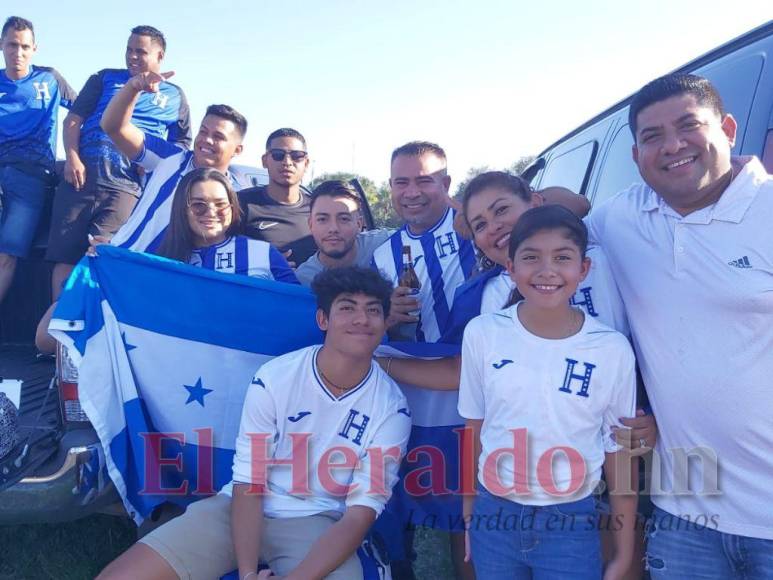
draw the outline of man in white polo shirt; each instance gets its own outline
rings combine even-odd
[[[634,185],[594,211],[588,219],[591,238],[601,243],[606,251],[624,301],[642,374],[660,431],[655,457],[661,471],[654,470],[653,498],[656,508],[649,530],[647,564],[653,578],[760,578],[773,576],[773,511],[769,505],[773,484],[773,425],[771,421],[773,360],[773,180],[756,158],[731,159],[737,122],[724,111],[720,97],[706,78],[672,73],[643,87],[631,102],[629,121],[635,141],[632,153],[646,185]]]

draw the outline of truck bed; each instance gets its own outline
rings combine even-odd
[[[62,431],[62,423],[58,390],[52,380],[56,371],[53,357],[39,357],[36,348],[32,345],[1,345],[0,350],[0,378],[5,379],[15,379],[22,380],[19,415],[19,431],[16,445],[9,454],[0,460],[0,490],[11,485],[34,470],[57,451],[57,443]]]

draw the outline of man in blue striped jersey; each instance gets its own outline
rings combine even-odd
[[[459,236],[454,229],[456,210],[451,207],[449,193],[450,181],[444,149],[433,143],[417,140],[397,148],[392,152],[390,182],[392,205],[405,224],[374,252],[373,263],[396,287],[392,295],[389,323],[392,327],[390,334],[394,339],[436,343],[446,329],[455,291],[469,278],[475,267],[474,249],[470,241]],[[411,512],[409,519],[428,517],[430,521],[442,522],[438,526],[451,532],[451,550],[458,579],[472,577],[472,568],[463,562],[464,538],[461,527],[448,524],[461,514],[461,497],[442,494],[437,498],[427,496],[426,501],[415,502],[401,480],[396,491],[394,500],[387,510],[402,520],[405,512]],[[447,474],[452,478],[458,461],[454,428],[463,422],[454,411],[446,417],[440,410],[455,402],[457,393],[425,391],[416,393],[412,400],[419,406],[433,409],[431,425],[413,425],[412,447],[431,442],[445,453]],[[402,271],[402,246],[410,246],[414,269],[422,286],[417,296],[410,296],[411,289],[397,286]],[[413,579],[410,563],[394,550],[393,577],[400,579]],[[381,534],[394,532],[386,517],[382,522]],[[408,553],[412,542],[412,533],[406,533],[404,540]],[[403,525],[417,522],[399,521]],[[418,310],[419,317],[411,315]]]
[[[114,96],[102,117],[101,127],[124,155],[145,169],[148,175],[142,197],[128,220],[111,239],[111,244],[138,251],[153,251],[158,247],[169,224],[174,191],[181,178],[194,168],[211,167],[227,175],[230,161],[243,150],[242,141],[247,129],[247,121],[239,112],[227,105],[210,105],[206,110],[191,151],[144,132],[133,124],[132,113],[140,95],[157,93],[173,73],[146,72],[135,76]]]
[[[421,283],[421,289],[416,297],[409,296],[410,289],[397,287],[392,295],[392,312],[389,323],[392,327],[392,336],[422,342],[435,342],[440,338],[446,326],[455,291],[473,272],[475,259],[472,243],[454,232],[453,223],[456,212],[450,205],[449,191],[450,177],[447,173],[445,151],[439,146],[431,142],[414,141],[397,148],[392,153],[390,182],[392,201],[395,211],[406,223],[375,251],[373,264],[397,286],[402,269],[402,246],[410,246],[414,268]],[[407,328],[411,328],[411,336],[406,335]],[[419,317],[412,315],[418,308]]]
[[[33,66],[31,61],[36,49],[33,23],[23,18],[12,16],[5,21],[0,38],[6,68],[0,71],[0,202],[0,303],[4,297],[12,281],[18,257],[25,257],[30,249],[46,199],[53,194],[58,111],[60,106],[69,108],[78,95],[54,68]]]
[[[141,171],[123,152],[116,148],[100,126],[100,120],[112,97],[128,84],[130,78],[145,72],[159,72],[166,52],[166,40],[160,31],[150,26],[133,27],[126,46],[126,69],[103,69],[89,78],[64,123],[63,134],[66,158],[64,182],[60,184],[55,198],[47,258],[57,263],[52,276],[53,296],[58,295],[61,285],[88,246],[87,238],[89,234],[108,237],[115,233],[128,218],[142,191]],[[146,134],[187,147],[191,141],[188,103],[182,90],[172,83],[164,83],[157,92],[141,94],[135,103],[131,118],[132,123]]]

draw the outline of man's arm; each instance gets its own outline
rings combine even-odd
[[[359,547],[368,530],[376,519],[376,513],[372,508],[360,505],[355,505],[347,508],[342,518],[328,529],[312,546],[309,552],[299,565],[289,574],[285,576],[285,580],[301,580],[322,579],[348,559]]]
[[[246,574],[257,571],[263,525],[263,503],[261,494],[250,491],[250,485],[234,483],[232,492],[231,513],[231,532],[239,573],[239,578],[244,578]]]
[[[461,365],[461,356],[428,360],[390,357],[377,357],[377,361],[384,370],[395,380],[402,383],[407,383],[422,388],[437,390],[458,390]]]
[[[555,204],[564,206],[576,215],[581,218],[588,214],[591,208],[590,203],[586,197],[575,193],[568,189],[563,187],[554,186],[543,189],[537,192],[544,200],[546,204]]]
[[[134,160],[142,153],[145,137],[144,133],[130,122],[138,98],[141,92],[158,92],[160,83],[172,76],[173,73],[158,73],[146,72],[133,76],[119,92],[114,95],[104,112],[101,119],[100,126],[111,139],[117,148],[129,159]]]
[[[62,132],[63,138],[63,144],[66,158],[63,173],[64,179],[74,187],[78,191],[84,186],[86,177],[86,169],[79,155],[79,145],[81,129],[84,119],[74,112],[69,112],[64,120]]]

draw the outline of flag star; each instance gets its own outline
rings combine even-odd
[[[136,348],[137,348],[136,345],[129,344],[126,338],[126,333],[122,331],[121,335],[124,346],[125,349],[127,353],[132,350]]]
[[[189,404],[195,401],[199,403],[204,408],[204,397],[208,394],[214,390],[208,389],[202,386],[201,378],[199,378],[194,386],[182,385],[188,390],[189,394],[188,398],[185,404]]]

